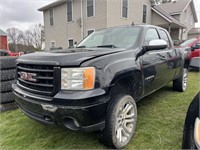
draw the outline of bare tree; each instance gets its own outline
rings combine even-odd
[[[34,25],[31,29],[31,33],[33,40],[33,44],[35,48],[41,50],[42,44],[42,42],[44,38],[44,33],[43,35],[44,30],[43,32],[43,27],[40,23],[39,25]]]
[[[7,33],[9,41],[9,43],[13,43],[15,46],[15,51],[18,51],[18,47],[17,46],[18,44],[22,44],[22,42],[23,32],[20,30],[16,28],[9,28],[8,30],[7,28]]]
[[[42,46],[42,42],[44,41],[44,27],[40,24],[34,24],[36,25],[32,25],[28,30],[24,31],[22,31],[16,28],[9,28],[8,27],[7,32],[9,43],[10,45],[11,43],[13,48],[14,46],[14,51],[18,51],[18,45],[20,44],[26,46],[32,46],[38,50],[41,50]]]
[[[23,32],[23,38],[22,36],[23,44],[27,46],[33,45],[33,38],[31,30],[25,30],[27,31]]]

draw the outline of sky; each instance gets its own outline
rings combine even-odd
[[[56,1],[54,0],[0,0],[0,28],[5,31],[8,29],[6,28],[14,27],[18,28],[22,30],[27,30],[32,25],[41,23],[42,25],[43,23],[43,13],[37,10],[37,9],[46,5],[50,3]]]
[[[0,28],[5,31],[8,29],[6,28],[14,27],[18,28],[22,30],[27,30],[32,25],[41,23],[42,25],[43,23],[43,13],[37,10],[37,9],[50,3],[56,1],[54,0],[0,0]],[[195,25],[198,27],[200,27],[200,0],[194,0],[197,13],[199,22]]]

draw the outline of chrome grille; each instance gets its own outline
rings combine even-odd
[[[54,94],[56,89],[55,88],[54,83],[55,71],[53,66],[43,65],[25,64],[18,64],[17,67],[18,76],[18,80],[17,83],[20,88],[24,90],[32,93],[44,95],[48,95],[49,96]],[[24,76],[26,77],[22,77],[22,73]],[[35,76],[32,76],[33,75]]]

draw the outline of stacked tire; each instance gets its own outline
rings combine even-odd
[[[16,64],[15,59],[16,61],[17,57],[0,57],[0,104],[6,104],[14,102],[14,95],[12,91],[12,84],[15,80],[17,75],[16,70]]]

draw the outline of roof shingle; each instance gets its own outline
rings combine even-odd
[[[171,15],[171,14],[178,13],[182,12],[191,1],[192,0],[179,0],[173,3],[170,2],[169,4],[169,2],[160,4],[159,6],[166,11]]]
[[[161,5],[156,5],[158,6],[152,6],[153,9],[154,7],[153,11],[155,9],[157,11],[161,14],[168,19],[169,22],[172,22],[183,27],[187,27],[179,21],[175,19],[175,18],[168,14],[168,12],[164,10],[164,9],[159,6]]]

